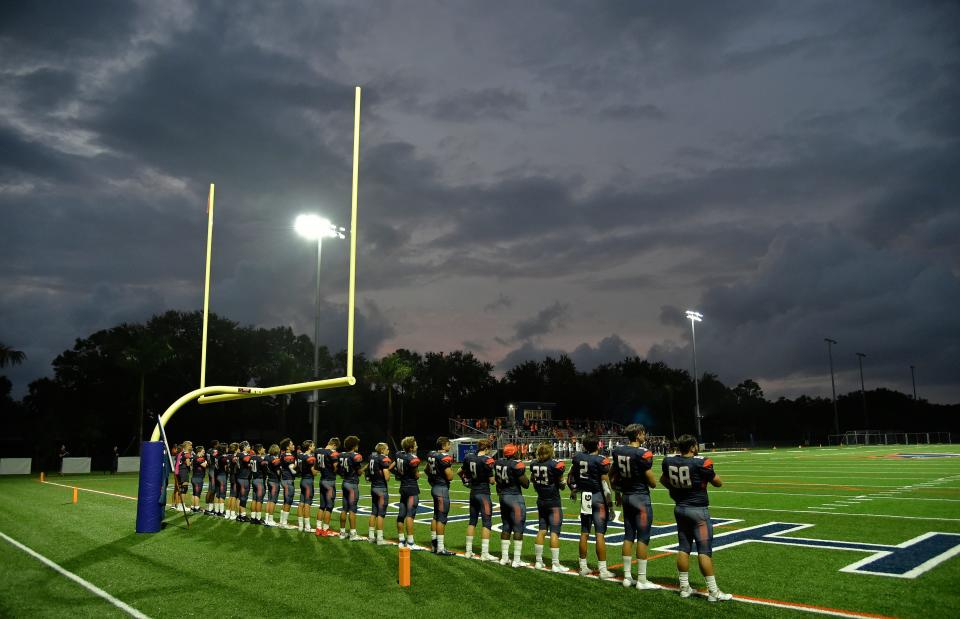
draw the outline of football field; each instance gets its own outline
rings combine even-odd
[[[653,491],[654,523],[647,576],[665,588],[653,591],[624,590],[620,582],[560,574],[416,552],[412,556],[412,587],[404,590],[397,585],[397,548],[238,523],[192,513],[188,530],[180,513],[169,510],[165,530],[148,536],[135,534],[137,475],[48,476],[46,484],[25,476],[0,479],[0,616],[123,616],[176,617],[201,613],[227,617],[306,612],[315,615],[489,616],[509,612],[545,617],[700,614],[711,616],[813,616],[874,617],[960,616],[960,446],[891,446],[879,447],[779,449],[708,454],[725,486],[710,491],[715,536],[713,557],[720,589],[736,595],[732,601],[710,605],[702,595],[680,600],[675,585],[673,505],[663,487]],[[447,548],[463,554],[468,493],[456,477],[450,489],[453,502],[446,536]],[[564,491],[565,523],[560,557],[566,566],[577,569],[578,508]],[[417,543],[430,547],[430,493],[423,479]],[[621,576],[620,525],[613,521],[608,530],[608,565]],[[527,498],[528,515],[524,559],[533,563],[536,510],[531,488]],[[357,531],[365,537],[370,500],[364,485]],[[703,591],[704,579],[692,565],[690,584]],[[396,540],[395,518],[387,517],[387,538]],[[490,551],[499,556],[499,535],[495,529]],[[396,483],[390,482],[391,501],[397,499]],[[79,487],[79,503],[72,503],[73,487]],[[597,569],[592,543],[588,563]],[[660,456],[653,466],[659,478]]]

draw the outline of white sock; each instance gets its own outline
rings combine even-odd
[[[437,535],[436,531],[431,531],[431,540],[436,540],[438,536]]]
[[[579,561],[579,565],[581,570],[586,570],[587,568],[587,559],[585,558],[580,558]]]
[[[445,535],[440,535],[438,534],[436,540],[437,538],[437,547],[438,551],[444,551],[445,549],[445,543],[444,541]]]
[[[522,550],[523,540],[514,540],[514,562],[520,562],[522,557]]]
[[[207,511],[213,511],[213,504],[211,503],[206,503],[206,507]]]
[[[302,530],[303,528],[303,517],[298,515],[298,529]]]
[[[490,540],[488,539],[481,539],[481,551],[482,555],[486,555],[489,554],[489,544]]]
[[[501,540],[501,556],[505,559],[509,559],[509,554],[510,540]]]
[[[637,567],[638,565],[637,574],[637,581],[646,581],[647,560],[643,559],[637,559]]]
[[[705,579],[708,589],[711,594],[718,594],[719,590],[716,583],[715,576],[706,576]]]
[[[628,555],[623,556],[623,561],[624,577],[627,579],[632,579],[632,557]]]
[[[379,528],[376,532],[376,536],[377,540],[383,540],[383,534],[384,534],[383,530],[379,530]]]
[[[356,529],[350,529],[350,536],[353,537],[357,535]]]
[[[560,565],[559,552],[559,548],[551,548],[551,553],[552,561],[553,565]]]
[[[679,583],[681,588],[689,588],[689,572],[679,572]]]
[[[544,548],[542,544],[535,544],[535,555],[536,563],[543,563],[543,550]]]
[[[304,516],[304,530],[306,531],[310,531],[311,529],[311,520],[310,516],[306,516],[305,518]]]
[[[322,526],[323,531],[324,530],[328,530],[330,529],[329,524],[330,523],[324,522]]]
[[[415,544],[414,535],[412,534],[407,534],[406,539],[407,537],[407,544],[411,546]]]
[[[605,561],[598,561],[598,570],[602,572],[606,570],[607,570],[607,562]]]
[[[473,550],[473,536],[466,536],[465,539],[465,548],[466,552],[472,554]]]
[[[372,528],[371,527],[368,531],[368,538],[370,541],[374,541],[375,539],[376,534],[376,530]]]

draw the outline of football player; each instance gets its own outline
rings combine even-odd
[[[343,505],[340,517],[340,539],[348,539],[347,528],[347,521],[349,518],[349,541],[364,541],[356,532],[356,517],[359,498],[359,474],[365,470],[367,465],[359,451],[359,438],[352,435],[345,438],[344,443],[344,451],[339,454],[337,468],[342,479]]]
[[[230,459],[226,442],[220,443],[223,448],[218,451],[218,457],[216,461],[216,483],[217,489],[215,503],[215,510],[220,517],[226,517],[226,510],[228,479],[228,472],[230,464]]]
[[[390,478],[390,472],[393,468],[393,462],[387,455],[389,448],[386,443],[381,442],[377,444],[374,451],[370,456],[366,476],[371,485],[372,510],[368,525],[368,541],[381,545],[386,545],[383,535],[384,523],[388,502],[388,488],[387,483]]]
[[[588,435],[582,439],[584,451],[574,455],[567,483],[572,492],[571,498],[575,499],[578,492],[580,496],[580,511],[581,531],[579,547],[579,557],[580,575],[586,576],[592,573],[587,564],[588,540],[592,525],[595,535],[595,548],[598,560],[598,575],[601,580],[613,579],[614,574],[607,569],[605,538],[609,510],[613,502],[613,498],[608,476],[611,460],[599,454],[599,441],[596,436]]]
[[[176,477],[181,497],[186,497],[189,488],[193,465],[193,459],[194,457],[192,441],[184,441],[181,446],[182,450],[177,461],[178,468]]]
[[[239,444],[235,442],[229,444],[227,452],[227,474],[230,493],[227,503],[227,514],[226,518],[229,520],[235,520],[238,515],[238,501],[239,489],[237,484],[238,458]]]
[[[265,450],[262,444],[257,443],[253,446],[251,454],[250,466],[252,475],[251,484],[251,490],[253,498],[251,509],[252,516],[250,522],[253,524],[264,524],[265,521],[262,516],[263,505],[263,501],[265,493],[265,474],[267,467],[265,456]]]
[[[428,481],[431,487],[431,495],[433,499],[433,517],[431,523],[432,552],[442,556],[450,556],[456,554],[445,549],[445,528],[450,508],[449,488],[453,475],[452,464],[453,458],[448,452],[450,448],[450,439],[442,436],[437,439],[437,450],[429,452],[427,459],[427,467]]]
[[[511,565],[515,568],[524,567],[528,565],[522,561],[522,552],[523,536],[526,524],[526,508],[522,488],[530,487],[525,464],[519,460],[521,450],[517,444],[507,444],[503,450],[503,457],[495,461],[495,480],[500,503],[500,512],[502,524],[501,537],[501,565]],[[510,545],[511,535],[513,539],[514,552],[512,564],[510,558]]]
[[[623,507],[624,535],[622,550],[624,570],[623,587],[630,587],[635,583],[638,590],[660,588],[646,579],[646,573],[650,532],[653,516],[649,490],[656,487],[656,480],[652,468],[654,454],[641,446],[645,438],[645,427],[639,424],[631,424],[626,427],[624,433],[630,444],[616,446],[613,451],[613,466],[611,472],[613,484],[617,489],[617,503]],[[635,582],[632,576],[632,562],[634,550],[635,543],[638,573]]]
[[[200,496],[202,492],[206,469],[208,465],[206,460],[204,447],[199,445],[193,459],[191,483],[193,492],[191,512],[201,512],[200,505]]]
[[[301,477],[300,487],[301,493],[298,508],[298,530],[302,532],[308,532],[312,530],[310,524],[312,504],[315,491],[314,477],[320,472],[316,469],[317,459],[314,453],[314,442],[308,439],[301,443],[301,452],[298,471]]]
[[[215,515],[216,499],[216,462],[219,455],[219,440],[212,440],[210,449],[206,451],[205,458],[207,461],[206,471],[208,479],[208,487],[206,495],[206,508],[203,514],[210,515]]]
[[[246,514],[246,506],[248,501],[253,474],[251,466],[252,457],[253,455],[250,450],[250,445],[247,441],[243,441],[240,445],[237,461],[238,472],[237,477],[238,494],[239,502],[239,511],[236,520],[239,522],[246,522],[250,519]]]
[[[538,496],[537,502],[538,516],[538,532],[535,542],[535,568],[545,569],[543,561],[543,546],[546,534],[549,533],[552,562],[552,571],[562,573],[570,570],[561,564],[559,557],[559,536],[563,519],[562,505],[560,493],[565,487],[563,476],[565,465],[563,461],[554,459],[554,446],[548,442],[543,442],[536,449],[536,459],[530,465],[531,479]]]
[[[335,505],[336,491],[336,473],[339,455],[338,451],[341,444],[339,437],[331,437],[328,442],[326,448],[317,450],[316,454],[317,460],[317,467],[321,473],[319,505],[317,515],[317,536],[338,536],[329,528],[331,517]]]
[[[481,439],[478,443],[478,451],[466,455],[459,474],[464,484],[470,488],[470,513],[465,542],[465,558],[473,558],[473,542],[476,525],[479,517],[482,525],[481,536],[481,547],[480,560],[485,561],[497,561],[496,557],[489,553],[490,534],[492,526],[492,502],[489,484],[494,483],[493,472],[495,460],[488,453],[492,446],[490,439]]]
[[[278,525],[274,520],[274,514],[277,501],[279,496],[281,468],[282,464],[279,445],[273,443],[264,459],[264,465],[266,481],[266,516],[264,524],[270,527],[274,527]]]
[[[729,601],[733,596],[720,591],[716,583],[712,559],[712,546],[713,532],[708,507],[707,483],[721,488],[722,482],[713,469],[713,462],[698,455],[699,445],[696,437],[688,434],[676,440],[679,454],[666,457],[662,462],[662,474],[660,480],[669,490],[670,495],[676,504],[674,512],[677,525],[679,548],[677,559],[681,597],[688,598],[694,593],[689,583],[689,556],[694,543],[697,549],[699,569],[705,578],[708,589],[708,602]]]
[[[414,531],[414,519],[417,512],[420,491],[418,480],[420,476],[419,465],[421,460],[416,456],[417,444],[414,436],[407,436],[401,440],[401,451],[395,455],[395,470],[399,485],[400,502],[397,523],[398,535],[401,547],[405,546],[413,550],[423,550],[423,548],[415,544]],[[407,533],[404,540],[404,529]]]
[[[295,486],[295,479],[298,466],[298,461],[297,457],[294,453],[294,444],[291,438],[283,438],[279,444],[279,449],[282,451],[280,469],[280,483],[284,495],[279,528],[288,529],[293,529],[292,525],[288,524],[289,513],[294,500]]]

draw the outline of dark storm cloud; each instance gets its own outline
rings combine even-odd
[[[485,312],[492,312],[502,308],[509,308],[513,306],[514,302],[513,298],[502,293],[496,298],[496,299],[486,304],[483,308]]]
[[[572,351],[567,351],[539,346],[530,341],[526,341],[518,348],[509,352],[496,366],[502,370],[507,370],[527,361],[541,361],[547,357],[557,358],[564,354],[569,356],[579,371],[588,372],[603,364],[621,361],[626,358],[636,356],[636,351],[618,335],[614,334],[603,339],[595,346],[585,342],[580,344]]]
[[[54,0],[43,2],[5,2],[0,5],[0,48],[8,58],[15,58],[31,53],[42,53],[61,59],[66,54],[87,54],[100,53],[126,43],[125,36],[132,28],[140,12],[137,3],[124,0],[99,0],[95,2],[75,2],[68,0]]]
[[[541,310],[534,316],[517,322],[514,326],[515,331],[513,337],[513,341],[522,341],[550,333],[563,324],[564,319],[569,316],[569,305],[556,301],[551,305]]]
[[[619,104],[605,107],[600,111],[600,115],[604,117],[616,120],[661,120],[665,118],[666,114],[660,107],[650,104]]]
[[[72,97],[77,85],[77,79],[75,75],[67,71],[48,68],[41,68],[21,76],[13,87],[21,93],[23,105],[33,109],[49,109]]]
[[[487,88],[473,91],[461,91],[442,98],[430,106],[430,110],[433,116],[440,120],[456,122],[461,121],[474,121],[482,119],[493,119],[504,120],[528,109],[526,96],[519,92],[496,88]]]

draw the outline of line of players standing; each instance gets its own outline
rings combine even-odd
[[[521,461],[517,445],[506,445],[499,460],[490,441],[480,441],[478,452],[467,455],[458,474],[470,491],[465,557],[473,558],[476,526],[481,523],[480,560],[527,568],[521,558],[527,511],[522,490],[532,483],[537,494],[538,532],[535,542],[535,569],[546,569],[543,558],[544,544],[549,534],[552,572],[569,572],[559,559],[559,537],[564,518],[560,492],[568,487],[580,511],[579,571],[582,576],[593,573],[587,564],[588,538],[594,530],[599,579],[615,578],[607,567],[605,533],[614,504],[622,506],[624,529],[623,554],[624,586],[643,590],[660,588],[645,577],[653,512],[649,492],[658,483],[652,471],[653,453],[643,447],[645,429],[635,423],[624,430],[630,443],[616,447],[610,458],[600,454],[597,437],[583,437],[583,451],[574,455],[570,472],[565,475],[565,462],[554,458],[553,443],[541,442],[529,464]],[[320,450],[308,439],[297,448],[289,437],[267,448],[245,442],[222,445],[215,440],[209,450],[185,442],[177,456],[177,476],[183,494],[192,485],[192,511],[199,512],[204,478],[210,478],[204,513],[236,521],[310,532],[316,477],[321,481],[315,535],[338,537],[330,527],[336,494],[336,478],[342,477],[339,538],[385,545],[383,530],[389,497],[387,483],[393,475],[399,482],[398,538],[401,546],[422,550],[414,541],[414,521],[419,503],[420,461],[414,436],[402,439],[400,451],[389,457],[387,443],[378,443],[367,459],[359,452],[359,438],[350,435],[342,442],[334,437]],[[707,581],[709,602],[731,599],[716,587],[711,558],[712,527],[707,507],[707,484],[721,485],[710,460],[697,456],[697,439],[686,434],[677,441],[680,454],[663,459],[661,480],[675,501],[679,543],[677,562],[682,598],[692,595],[688,574],[690,550],[697,547],[699,567]],[[449,487],[453,477],[449,438],[441,437],[426,459],[426,470],[434,506],[431,527],[432,552],[446,557],[455,554],[446,549],[445,529],[450,509]],[[357,534],[356,523],[360,474],[370,483],[372,506],[366,539]],[[497,486],[501,520],[501,558],[489,553],[493,510],[491,485]],[[288,524],[297,476],[301,479],[296,528]],[[282,489],[283,501],[278,522],[273,518]],[[637,574],[632,573],[635,552]]]

